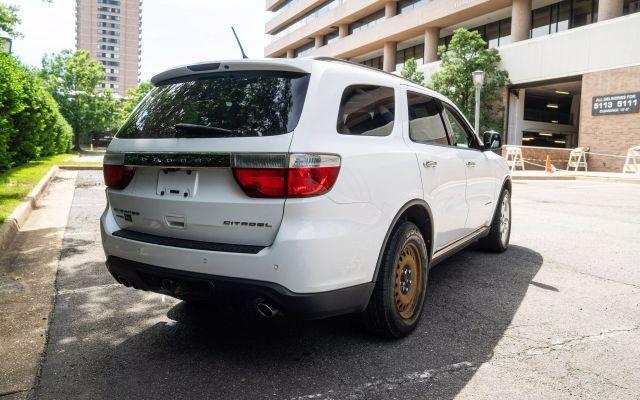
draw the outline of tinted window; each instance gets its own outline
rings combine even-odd
[[[337,129],[340,134],[372,136],[384,136],[388,135],[392,132],[393,128],[395,113],[395,106],[394,89],[385,87],[365,85],[349,86],[343,94],[339,111]]]
[[[253,71],[251,72],[215,73],[197,77],[190,77],[168,82],[153,89],[128,118],[116,135],[120,138],[164,138],[187,137],[227,137],[268,136],[289,133],[296,127],[303,107],[309,80],[309,74],[273,71]]]
[[[408,92],[409,131],[411,140],[422,143],[433,143],[447,145],[448,143],[446,132],[443,120],[441,116],[442,107],[441,102],[428,96],[410,92]]]
[[[445,116],[447,127],[450,133],[450,138],[455,146],[459,147],[468,148],[472,148],[476,147],[473,139],[470,132],[465,128],[465,125],[460,119],[455,112],[452,111],[447,107],[444,114]]]

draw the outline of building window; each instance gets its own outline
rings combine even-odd
[[[638,12],[640,12],[640,0],[624,0],[623,13],[623,15],[626,15]]]
[[[117,51],[121,50],[119,49],[121,48],[117,46],[103,45],[97,45],[97,49],[100,50]]]
[[[385,11],[386,10],[382,9],[378,11],[350,24],[349,25],[349,33],[352,34],[365,30],[371,27],[376,25],[384,20],[385,16]]]
[[[101,21],[100,20],[97,24],[98,27],[103,27],[107,28],[120,29],[120,24],[112,23]]]
[[[571,28],[579,27],[582,26],[597,22],[597,2],[593,0],[573,0],[572,9],[572,13]]]
[[[396,72],[402,69],[406,61],[411,58],[415,59],[418,65],[424,64],[424,44],[421,44],[401,50],[397,51],[396,56]]]
[[[286,9],[291,5],[297,2],[299,0],[287,0],[285,1],[274,8],[272,12],[274,16],[279,14]]]
[[[105,66],[112,66],[119,67],[120,65],[121,64],[117,61],[113,61],[99,60],[97,60]]]
[[[120,36],[120,32],[116,31],[108,30],[103,30],[99,29],[97,32],[99,33],[97,34],[105,35],[116,36]]]
[[[98,40],[98,42],[104,43],[108,43],[119,44],[120,42],[120,40],[119,39],[103,37],[99,37]]]
[[[306,44],[304,45],[295,49],[294,51],[294,55],[296,58],[301,57],[303,57],[311,53],[315,48],[315,44],[313,41]]]
[[[119,0],[98,0],[98,4],[107,4],[112,5],[119,6],[121,5],[121,1]]]
[[[98,11],[103,12],[107,12],[120,14],[119,13],[122,11],[118,8],[102,6],[98,6]]]
[[[550,34],[551,18],[551,7],[544,7],[539,9],[533,10],[532,17],[530,37],[533,38],[542,36]]]
[[[293,22],[282,29],[276,32],[272,37],[272,41],[274,41],[310,22],[316,19],[325,14],[329,11],[339,6],[343,3],[349,0],[326,0],[318,6],[313,9],[302,16],[298,18]]]
[[[99,52],[95,55],[98,57],[110,58],[115,59],[119,59],[120,57],[120,55],[119,54],[109,53]]]
[[[375,68],[381,70],[383,69],[383,58],[382,56],[378,56],[368,60],[362,61],[361,64],[370,67]]]
[[[331,44],[339,39],[339,31],[336,29],[326,35],[325,36],[325,45]]]
[[[97,18],[99,19],[103,19],[110,20],[120,21],[120,16],[114,15],[101,14],[97,14]]]
[[[431,0],[400,0],[397,4],[397,13],[400,14],[408,12],[420,6],[427,4]]]

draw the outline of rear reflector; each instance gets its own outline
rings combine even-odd
[[[105,184],[108,188],[119,190],[125,189],[133,179],[135,172],[135,168],[130,166],[123,165],[124,161],[124,154],[108,154],[104,156],[103,173]]]
[[[234,156],[234,177],[244,192],[250,197],[263,198],[295,198],[316,196],[324,194],[330,191],[336,180],[340,169],[340,157],[335,155],[305,154],[292,154],[288,156],[281,154],[243,154]]]

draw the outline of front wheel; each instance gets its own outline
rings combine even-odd
[[[428,252],[422,234],[416,225],[410,222],[404,222],[393,232],[385,250],[376,282],[370,301],[364,313],[364,322],[369,331],[388,338],[400,338],[407,335],[416,328],[422,313],[427,283]]]
[[[511,226],[511,200],[510,191],[507,189],[503,189],[500,198],[499,203],[493,218],[489,234],[485,237],[479,240],[481,247],[486,250],[499,253],[505,251],[508,247],[510,238]]]

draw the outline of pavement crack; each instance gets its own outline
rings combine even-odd
[[[31,388],[26,388],[28,389],[21,389],[10,391],[0,393],[0,398],[3,397],[13,395],[15,394],[27,392],[31,390]]]
[[[574,345],[582,342],[604,337],[614,334],[621,333],[628,333],[640,329],[640,325],[636,325],[630,328],[608,330],[593,334],[582,335],[564,340],[556,343],[549,344],[542,346],[536,346],[527,348],[518,352],[513,356],[517,357],[521,357],[542,355],[554,351],[558,351],[565,350],[572,347]],[[510,358],[509,356],[504,358]]]

